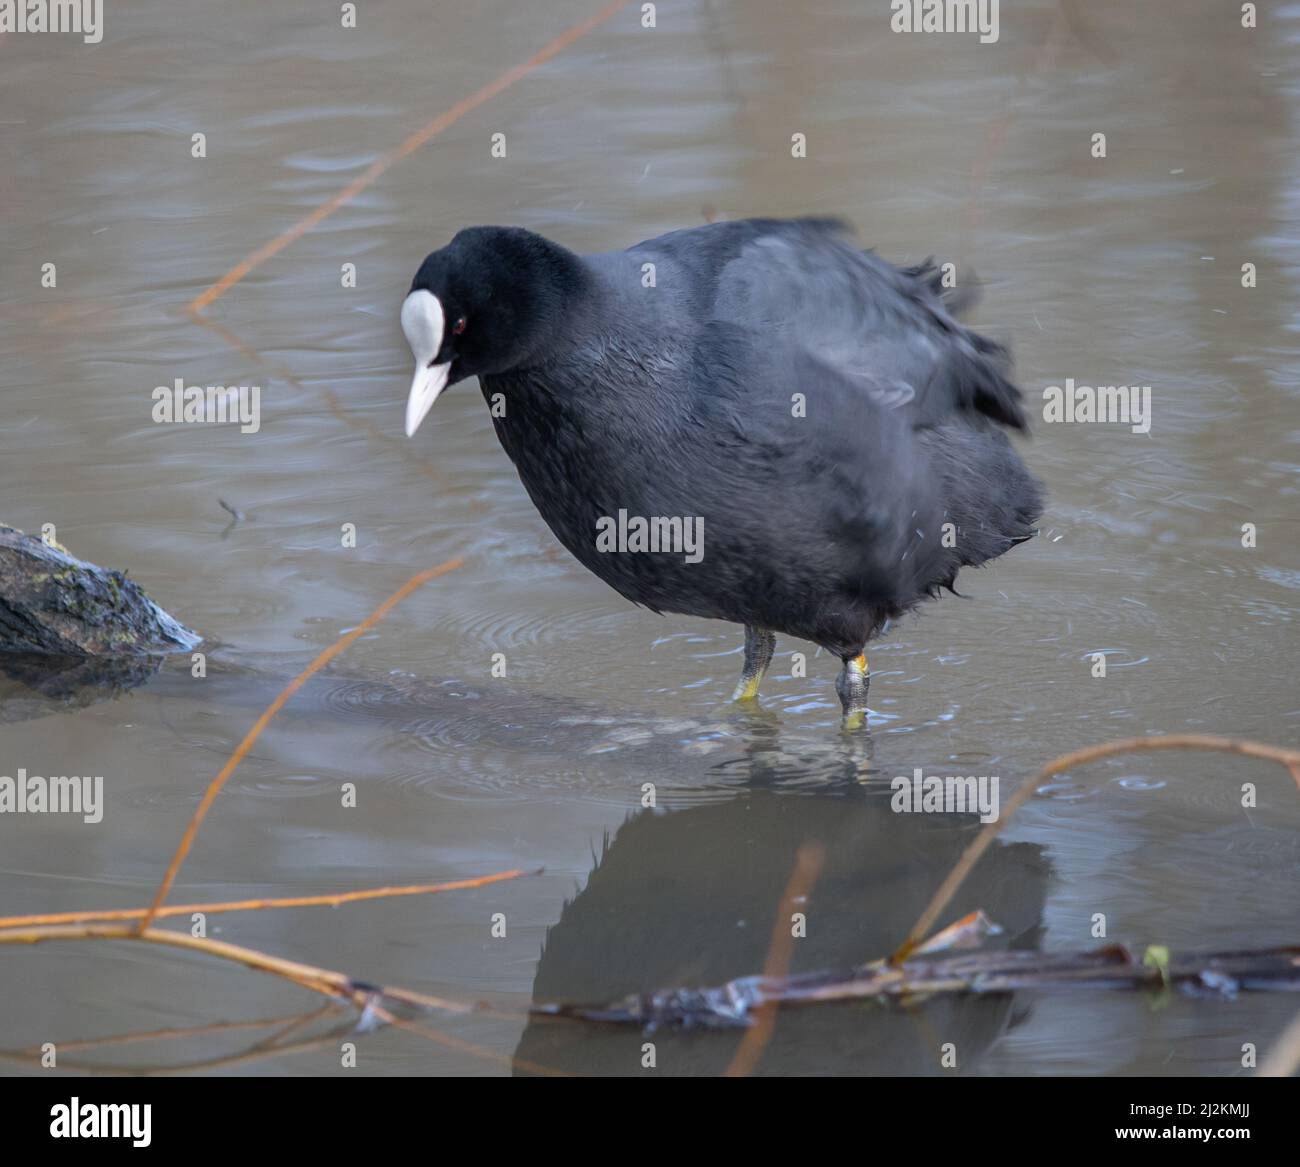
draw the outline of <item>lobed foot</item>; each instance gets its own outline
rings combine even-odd
[[[746,625],[745,654],[742,675],[732,697],[733,701],[749,701],[757,697],[760,684],[773,656],[775,647],[775,636],[773,632]]]

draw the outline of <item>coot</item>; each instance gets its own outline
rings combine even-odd
[[[1033,534],[1043,495],[1004,432],[1028,427],[1004,348],[960,325],[932,264],[902,269],[856,247],[846,224],[828,219],[725,221],[676,231],[617,252],[580,256],[528,230],[487,226],[465,229],[422,262],[401,310],[401,323],[417,363],[405,418],[411,436],[446,386],[477,375],[497,433],[532,500],[555,535],[580,562],[629,600],[655,610],[732,621],[745,627],[745,661],[736,699],[754,698],[780,632],[820,645],[844,662],[836,687],[848,726],[863,724],[868,685],[864,645],[896,617],[954,583],[959,568],[984,564]]]

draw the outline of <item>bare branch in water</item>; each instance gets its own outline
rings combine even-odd
[[[1166,964],[1145,961],[1120,944],[1088,952],[1046,953],[1033,951],[965,952],[935,957],[917,955],[897,966],[884,959],[843,971],[825,971],[776,978],[759,975],[737,979],[715,988],[681,988],[636,995],[612,1003],[589,1005],[564,1004],[535,1006],[536,1014],[644,1027],[731,1028],[756,1025],[755,1012],[775,1005],[792,1006],[856,1000],[914,998],[919,995],[1008,993],[1016,990],[1051,991],[1080,989],[1160,989],[1174,984],[1194,994],[1229,998],[1245,990],[1300,991],[1300,945],[1251,951],[1173,955]]]

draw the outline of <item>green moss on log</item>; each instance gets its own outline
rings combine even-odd
[[[202,639],[157,606],[137,584],[118,571],[110,571],[76,558],[57,544],[51,545],[11,527],[0,525],[0,651],[81,656],[128,654],[148,655],[187,650],[196,646]]]

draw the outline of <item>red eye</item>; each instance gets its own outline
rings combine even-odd
[[[466,330],[467,324],[467,319],[463,316],[456,320],[453,327],[453,333],[456,335],[460,335]]]

